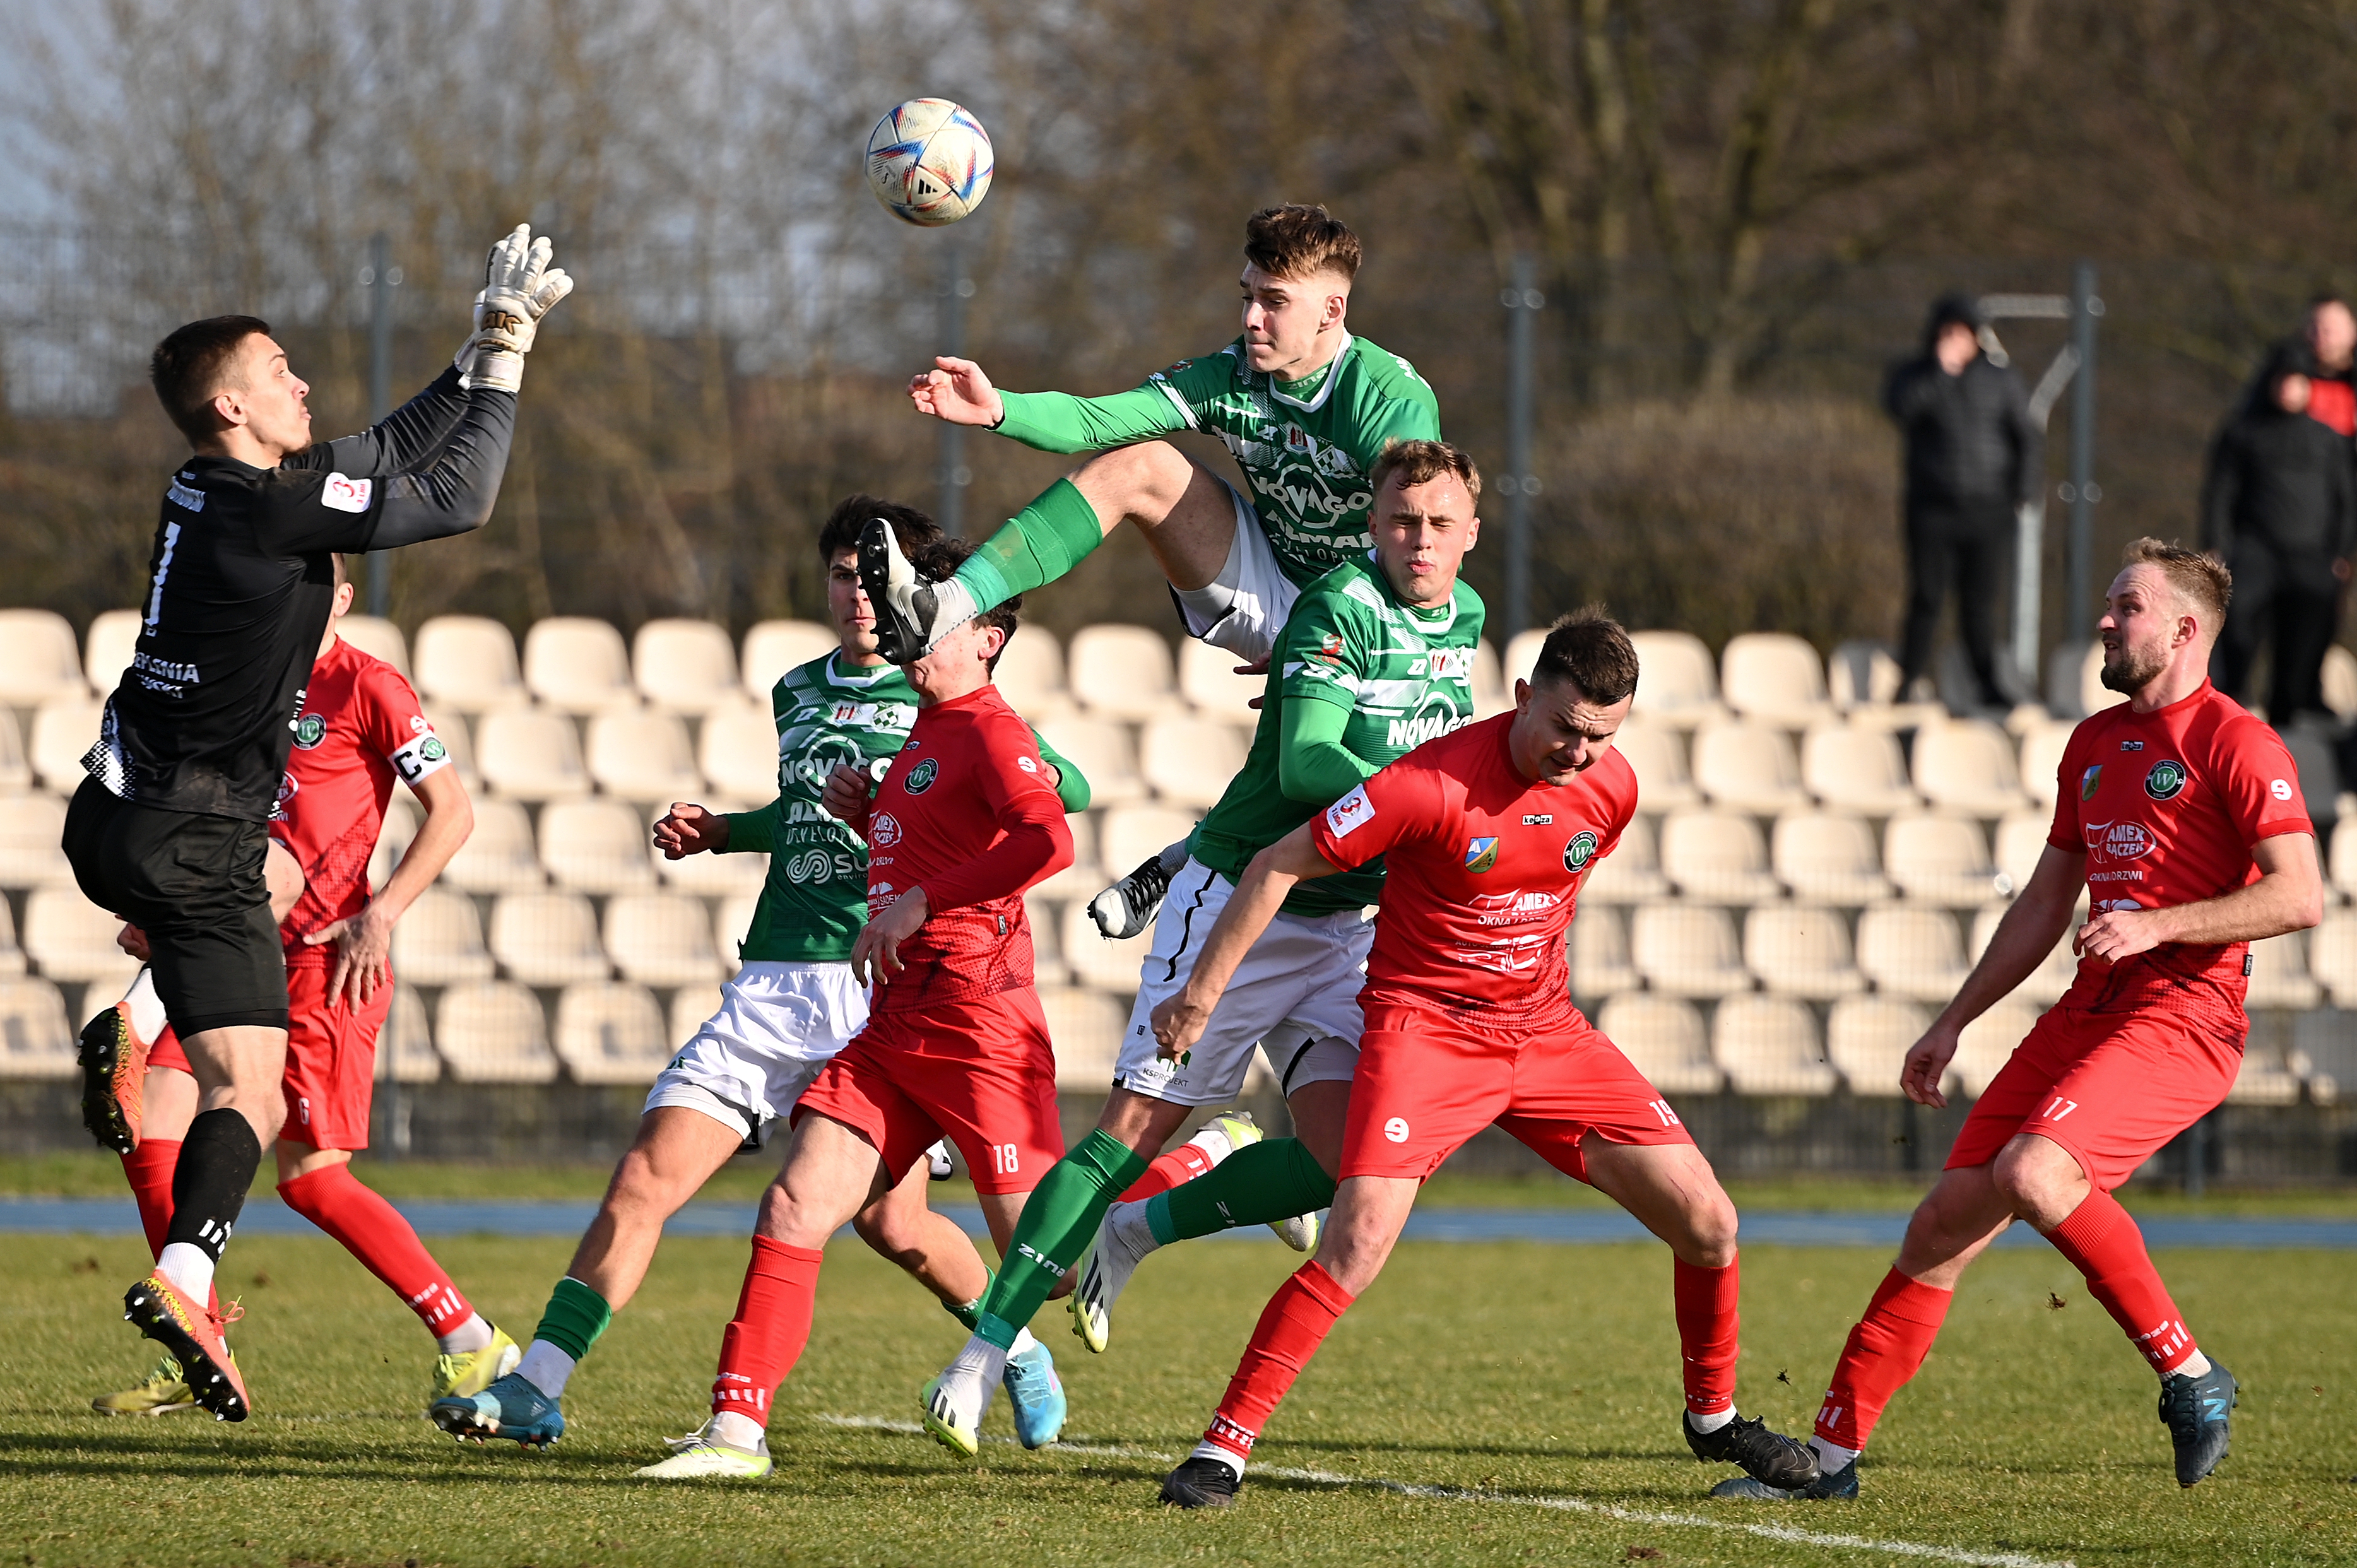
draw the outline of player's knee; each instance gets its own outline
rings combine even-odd
[[[1687,1208],[1685,1246],[1679,1250],[1686,1262],[1697,1267],[1713,1269],[1723,1268],[1734,1262],[1738,1254],[1738,1215],[1730,1198],[1714,1185],[1707,1192],[1698,1195]]]
[[[2033,1222],[2058,1223],[2084,1194],[2086,1184],[2074,1158],[2050,1140],[2026,1135],[2008,1144],[1993,1165],[1990,1177],[2014,1213]]]
[[[914,1213],[903,1213],[892,1203],[872,1205],[854,1217],[852,1222],[855,1231],[870,1249],[888,1260],[905,1266],[922,1255],[921,1209]]]
[[[756,1223],[756,1234],[791,1246],[822,1248],[842,1217],[817,1213],[801,1196],[781,1181],[773,1181],[764,1192]]]
[[[1099,453],[1072,471],[1070,478],[1095,501],[1115,503],[1125,515],[1158,517],[1175,504],[1184,493],[1192,475],[1192,467],[1176,446],[1165,441],[1146,441]]]

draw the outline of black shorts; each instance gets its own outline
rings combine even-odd
[[[118,799],[91,779],[85,779],[70,804],[62,844],[82,892],[95,903],[141,929],[149,940],[156,986],[168,1015],[182,1037],[228,1026],[288,1027],[288,994],[280,934],[270,910],[264,867],[268,843],[266,824],[240,819],[145,808]]]

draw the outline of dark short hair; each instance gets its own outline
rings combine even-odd
[[[923,576],[938,581],[952,577],[963,563],[975,553],[977,546],[971,541],[940,535],[912,555],[912,564]],[[972,618],[978,623],[1001,629],[1006,639],[1010,640],[1017,628],[1022,600],[1019,594]],[[999,654],[992,656],[986,667],[994,672],[1006,644],[1003,639]]]
[[[2124,568],[2150,564],[2161,571],[2181,602],[2195,609],[2213,636],[2222,624],[2233,594],[2232,572],[2217,555],[2147,536],[2133,540],[2125,549],[2122,560]]]
[[[1477,466],[1466,452],[1441,439],[1389,439],[1370,472],[1370,488],[1377,493],[1396,474],[1403,488],[1426,484],[1447,473],[1457,474],[1470,498],[1478,503],[1481,491],[1481,478]]]
[[[2323,307],[2336,306],[2347,311],[2352,308],[2348,300],[2338,292],[2328,290],[2312,295],[2307,303],[2307,309],[2311,313]]]
[[[1323,270],[1338,271],[1347,279],[1353,278],[1362,261],[1362,248],[1357,236],[1321,205],[1286,203],[1258,210],[1247,220],[1245,252],[1248,262],[1274,276],[1289,280],[1306,279]]]
[[[158,344],[150,359],[150,381],[167,416],[193,442],[208,441],[217,434],[210,414],[211,399],[222,389],[225,370],[246,338],[271,331],[267,323],[253,316],[231,315],[201,319],[178,328]]]
[[[1639,657],[1626,630],[1599,605],[1589,605],[1556,619],[1548,632],[1530,676],[1533,686],[1569,682],[1591,703],[1607,707],[1632,695],[1639,679]]]
[[[819,531],[818,549],[823,561],[832,563],[836,556],[856,547],[866,522],[880,517],[889,524],[904,553],[911,555],[942,537],[942,532],[931,515],[917,508],[857,492],[841,500],[830,512]]]

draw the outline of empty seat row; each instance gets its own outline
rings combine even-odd
[[[1724,996],[1755,990],[1824,1001],[1866,991],[1937,1004],[1953,997],[2003,914],[2003,907],[1984,908],[1975,918],[1969,937],[1949,911],[1902,907],[1871,908],[1858,917],[1855,933],[1839,909],[1783,904],[1753,908],[1739,927],[1727,910],[1680,902],[1640,907],[1625,924],[1622,910],[1610,907],[1586,908],[1573,923],[1570,957],[1574,993],[1594,998],[1643,987],[1665,994],[1692,997]],[[2048,1004],[2061,996],[2076,971],[2066,937],[2017,992],[2022,998]]]
[[[2017,812],[1999,821],[1993,840],[1974,818],[1916,811],[1891,818],[1879,834],[1865,817],[1841,811],[1800,810],[1779,818],[1765,836],[1751,815],[1705,808],[1671,811],[1656,830],[1641,817],[1630,823],[1614,852],[1599,864],[1582,891],[1588,902],[1632,903],[1675,895],[1704,902],[1741,905],[1773,902],[1789,893],[1806,901],[1855,908],[1899,897],[1953,908],[1973,908],[2018,891],[2036,868],[2050,824],[2043,813]]]
[[[2018,746],[2003,728],[1985,720],[1930,720],[1916,730],[1911,769],[1897,736],[1889,730],[1828,723],[1803,733],[1797,749],[1786,731],[1760,722],[1719,719],[1704,722],[1688,736],[1670,725],[1631,718],[1615,743],[1639,779],[1641,810],[1660,811],[1707,800],[1727,808],[1768,815],[1815,803],[1884,817],[1926,806],[1990,818],[2034,805],[2050,808],[2055,799],[2057,768],[2072,726],[2058,720],[2030,725]]]

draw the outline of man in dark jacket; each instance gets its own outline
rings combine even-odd
[[[1942,603],[1954,584],[1962,634],[1985,703],[2011,705],[1997,680],[1995,659],[1994,611],[2018,506],[2034,499],[2042,484],[2042,433],[2029,415],[2018,377],[1984,358],[1978,338],[1984,324],[1971,296],[1952,293],[1935,303],[1927,324],[1922,354],[1894,368],[1885,389],[1885,407],[1903,431],[1906,451],[1905,525],[1910,591],[1902,640],[1903,692],[1928,671]]]
[[[2228,423],[2213,445],[2202,495],[2202,545],[2224,558],[2234,575],[2235,592],[2212,661],[2212,679],[2222,692],[2247,704],[2250,671],[2261,645],[2272,638],[2273,669],[2266,705],[2269,717],[2281,727],[2303,712],[2322,712],[2320,664],[2337,629],[2341,595],[2357,543],[2357,463],[2347,437],[2311,416],[2314,363],[2305,347],[2286,346],[2270,359],[2250,405]]]

